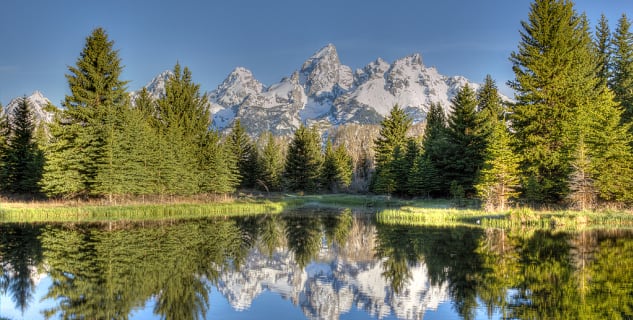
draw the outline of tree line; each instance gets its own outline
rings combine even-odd
[[[2,190],[11,193],[42,193],[47,196],[68,198],[105,197],[109,199],[130,195],[188,195],[204,193],[230,193],[239,188],[259,188],[269,191],[286,189],[294,191],[343,190],[351,183],[351,159],[343,146],[332,147],[330,141],[322,152],[321,139],[316,130],[303,127],[298,130],[285,153],[286,145],[268,133],[260,138],[258,143],[249,137],[238,119],[226,137],[211,128],[211,117],[206,96],[200,93],[199,85],[194,83],[190,69],[176,64],[165,86],[165,95],[154,100],[144,88],[132,104],[125,82],[120,79],[122,68],[118,52],[104,30],[97,27],[88,38],[75,66],[69,67],[67,78],[71,94],[66,96],[61,109],[50,107],[55,113],[53,122],[45,127],[46,135],[36,140],[33,118],[26,98],[22,98],[11,117],[5,115],[2,124]]]
[[[610,32],[608,22],[603,15],[592,36],[586,16],[576,12],[571,1],[555,0],[536,0],[531,6],[527,21],[522,21],[521,40],[510,58],[516,78],[508,83],[515,92],[515,102],[502,101],[494,80],[488,75],[479,91],[464,85],[449,106],[429,105],[423,134],[412,133],[412,119],[397,105],[382,122],[373,143],[357,147],[358,137],[350,139],[344,128],[327,137],[325,144],[316,127],[300,126],[289,143],[268,133],[256,139],[249,137],[237,118],[227,136],[212,130],[207,98],[193,81],[191,71],[176,64],[160,98],[154,100],[144,88],[132,103],[124,81],[120,79],[122,67],[118,52],[104,30],[98,27],[87,37],[85,46],[66,76],[70,90],[60,108],[50,107],[56,113],[53,123],[39,129],[34,125],[26,99],[22,99],[11,117],[4,116],[0,124],[0,186],[5,193],[42,193],[50,197],[105,197],[110,199],[128,195],[188,195],[204,193],[229,193],[241,188],[256,188],[268,191],[346,191],[352,184],[357,190],[402,196],[447,197],[477,197],[490,209],[505,209],[513,198],[528,204],[565,204],[586,210],[602,202],[630,203],[633,199],[632,123],[633,115],[633,36],[627,16],[620,17],[615,32]]]
[[[521,42],[510,58],[516,78],[508,83],[516,93],[514,103],[503,103],[494,82],[488,75],[480,91],[475,92],[467,86],[463,87],[452,101],[452,112],[446,117],[440,106],[431,105],[426,122],[426,131],[422,137],[408,137],[406,133],[411,122],[397,106],[383,122],[379,138],[375,140],[376,172],[372,185],[374,192],[416,196],[420,195],[464,197],[478,197],[488,209],[504,209],[512,198],[533,205],[567,205],[580,209],[589,209],[603,202],[630,203],[633,199],[632,116],[633,112],[633,35],[630,30],[630,22],[624,14],[618,22],[616,32],[610,33],[605,16],[601,18],[592,39],[586,17],[575,12],[572,1],[538,0],[533,3],[527,21],[522,22]]]

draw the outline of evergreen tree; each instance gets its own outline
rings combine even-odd
[[[519,164],[519,158],[514,152],[511,147],[510,140],[510,135],[503,121],[497,121],[490,136],[488,137],[484,156],[484,165],[479,173],[475,187],[478,195],[482,199],[485,210],[506,210],[509,199],[517,197],[520,177]]]
[[[80,123],[73,123],[69,120],[63,118],[63,110],[56,110],[53,122],[49,126],[49,130],[51,134],[50,141],[44,146],[44,152],[46,161],[44,167],[44,172],[41,183],[42,191],[49,196],[56,197],[72,198],[78,196],[86,194],[86,189],[85,178],[82,174],[84,166],[81,147],[82,145],[79,133],[83,128]]]
[[[271,132],[266,132],[260,140],[265,140],[261,151],[260,164],[260,176],[258,184],[268,191],[277,191],[281,190],[282,184],[282,176],[284,169],[284,159],[280,145],[276,142]]]
[[[104,157],[109,156],[111,161],[113,156],[112,152],[114,135],[113,127],[116,122],[112,117],[116,110],[127,102],[126,82],[119,79],[122,69],[118,51],[113,49],[113,43],[102,28],[97,28],[89,36],[75,66],[69,67],[70,73],[66,75],[69,85],[71,95],[66,96],[64,103],[65,108],[53,126],[59,128],[51,129],[53,145],[49,147],[48,159],[43,180],[44,189],[51,195],[74,194],[94,194],[98,172],[109,166],[110,161]],[[63,181],[52,181],[63,177],[69,185],[65,186]],[[75,172],[66,172],[71,169]]]
[[[444,112],[440,104],[431,104],[426,119],[426,126],[422,142],[424,153],[424,157],[428,159],[428,169],[424,171],[432,175],[430,176],[435,176],[436,180],[426,182],[430,187],[428,189],[431,194],[436,193],[439,195],[448,195],[448,182],[440,171],[446,164],[446,158],[448,146],[446,121]]]
[[[595,47],[597,58],[597,73],[600,80],[601,80],[599,84],[604,87],[608,82],[611,76],[610,66],[611,64],[610,60],[611,54],[611,33],[608,22],[604,14],[602,14],[599,22],[596,27],[595,36]]]
[[[623,123],[630,123],[633,119],[633,33],[630,29],[631,23],[624,14],[619,18],[617,27],[613,35],[612,42],[613,47],[612,66],[613,77],[611,78],[610,87],[615,94],[615,100],[620,103],[624,111],[622,118]]]
[[[333,148],[331,140],[327,139],[322,170],[322,179],[324,187],[330,191],[337,192],[341,189],[347,189],[351,183],[353,167],[352,158],[347,152],[343,145],[339,145],[337,148]]]
[[[478,134],[478,121],[476,112],[477,100],[475,92],[466,84],[458,93],[452,101],[453,105],[453,111],[448,119],[447,136],[448,146],[446,160],[442,169],[447,181],[455,182],[462,187],[467,194],[474,191],[474,181],[479,170],[483,163],[483,159],[484,137]]]
[[[192,194],[201,191],[214,191],[220,189],[230,190],[232,186],[224,186],[223,188],[209,187],[216,182],[203,180],[215,175],[209,171],[217,169],[213,167],[208,167],[211,160],[206,158],[210,156],[210,150],[214,150],[215,141],[213,135],[209,135],[210,117],[206,97],[200,93],[199,85],[193,82],[190,70],[186,66],[182,71],[180,65],[176,64],[173,71],[173,76],[169,77],[165,85],[165,96],[157,101],[158,134],[162,136],[166,149],[161,159],[161,183],[163,192],[170,194]],[[224,168],[216,168],[223,171]]]
[[[595,56],[588,31],[586,19],[576,14],[571,1],[555,0],[536,0],[531,6],[528,21],[522,22],[521,41],[517,52],[513,52],[510,58],[516,78],[508,84],[516,93],[516,103],[512,109],[512,127],[515,132],[516,149],[523,157],[521,165],[524,178],[523,184],[526,188],[538,186],[538,190],[524,190],[527,195],[541,195],[543,200],[549,202],[558,202],[564,199],[568,192],[567,180],[570,172],[570,158],[577,135],[576,128],[578,115],[585,106],[590,105],[600,91],[597,80]]]
[[[0,103],[0,190],[6,189],[8,172],[6,169],[6,155],[8,148],[8,141],[10,130],[8,118]]]
[[[372,188],[374,192],[390,194],[396,190],[396,174],[392,169],[396,149],[403,153],[406,143],[406,134],[411,125],[412,121],[398,105],[395,105],[386,118],[382,120],[379,136],[374,142],[375,158],[375,174]]]
[[[576,137],[582,137],[587,146],[587,151],[591,164],[591,174],[600,199],[607,201],[631,202],[633,198],[633,191],[631,187],[633,183],[633,158],[631,147],[633,140],[631,133],[630,124],[622,125],[621,121],[623,112],[614,101],[612,92],[608,90],[603,90],[591,105],[586,105],[578,126]]]
[[[235,119],[232,130],[228,137],[228,141],[234,156],[236,160],[239,173],[240,187],[245,188],[251,188],[255,186],[256,181],[258,174],[258,165],[256,149],[250,138],[247,134],[239,119]]]
[[[579,210],[584,210],[593,209],[597,202],[597,193],[592,176],[591,161],[588,153],[588,149],[583,139],[581,136],[573,159],[571,163],[573,169],[569,177],[570,193],[568,197],[572,207]]]
[[[407,138],[405,146],[397,146],[394,152],[394,160],[391,162],[390,169],[394,174],[395,189],[394,190],[395,193],[401,195],[411,194],[409,191],[409,178],[416,159],[419,155],[421,151],[421,146],[414,138]]]
[[[202,146],[202,168],[201,191],[219,194],[234,192],[240,181],[238,164],[231,146],[224,143],[220,138],[218,131],[209,131]]]
[[[477,134],[485,139],[495,130],[495,127],[498,121],[504,119],[505,108],[500,96],[495,82],[490,75],[487,75],[481,88],[477,93],[478,112],[477,117],[478,127]]]
[[[420,153],[415,159],[415,160],[408,176],[407,184],[408,188],[408,193],[413,196],[422,196],[429,198],[431,194],[440,190],[440,175],[437,169],[426,154]]]
[[[294,136],[289,146],[284,169],[284,180],[289,190],[311,192],[317,191],[320,181],[322,159],[319,135],[315,129],[311,129],[302,125],[295,132]]]
[[[4,166],[7,173],[5,182],[6,186],[5,190],[15,193],[35,193],[39,192],[39,181],[41,180],[43,163],[43,154],[36,142],[34,137],[35,127],[32,112],[26,97],[20,99],[16,109],[14,109],[10,126],[10,133],[7,140],[7,148],[5,152]]]

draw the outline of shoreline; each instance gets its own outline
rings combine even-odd
[[[172,219],[186,219],[239,216],[265,214],[279,214],[290,210],[302,208],[350,208],[363,210],[375,214],[379,223],[392,225],[447,226],[466,226],[486,228],[530,228],[560,230],[581,230],[593,228],[633,228],[633,212],[629,210],[613,210],[607,209],[595,211],[548,210],[534,210],[526,208],[514,208],[499,212],[488,212],[474,208],[455,208],[450,200],[443,199],[429,200],[408,200],[383,196],[338,194],[309,195],[293,194],[276,194],[272,196],[245,196],[233,198],[224,197],[219,201],[215,198],[178,198],[171,201],[151,202],[129,201],[119,204],[92,201],[82,202],[76,201],[0,202],[0,223],[26,223],[140,221]]]

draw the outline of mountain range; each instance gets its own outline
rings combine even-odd
[[[217,88],[207,93],[214,128],[222,130],[230,126],[237,118],[253,137],[267,130],[277,135],[289,135],[302,124],[317,125],[322,129],[349,123],[366,124],[378,124],[396,103],[401,107],[417,122],[423,121],[431,103],[440,103],[448,114],[451,109],[451,100],[465,83],[477,90],[480,85],[460,76],[444,76],[433,67],[425,67],[420,54],[414,54],[389,63],[380,58],[355,71],[341,63],[335,46],[329,43],[310,57],[292,74],[268,86],[257,80],[251,71],[242,67],[235,68]],[[164,71],[149,82],[145,87],[153,98],[164,96],[166,80],[172,75],[172,71]],[[38,119],[50,122],[52,115],[44,111],[43,106],[51,102],[36,91],[29,99]],[[140,91],[133,91],[130,96],[133,102]],[[16,103],[15,99],[5,108],[9,110]]]

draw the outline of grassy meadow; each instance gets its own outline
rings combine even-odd
[[[451,200],[406,200],[382,196],[349,195],[345,194],[310,195],[280,194],[264,197],[243,196],[221,200],[215,199],[181,199],[174,201],[152,201],[145,203],[130,201],[120,204],[89,202],[0,202],[0,222],[79,222],[133,220],[185,219],[209,217],[221,217],[263,214],[278,214],[290,209],[315,207],[324,208],[354,208],[371,214],[375,213],[377,221],[381,224],[435,226],[466,226],[490,228],[523,228],[577,230],[592,228],[633,228],[633,212],[623,210],[579,211],[558,210],[534,210],[526,208],[514,208],[501,212],[487,212],[478,209],[475,203],[468,204],[464,207],[456,208]]]

